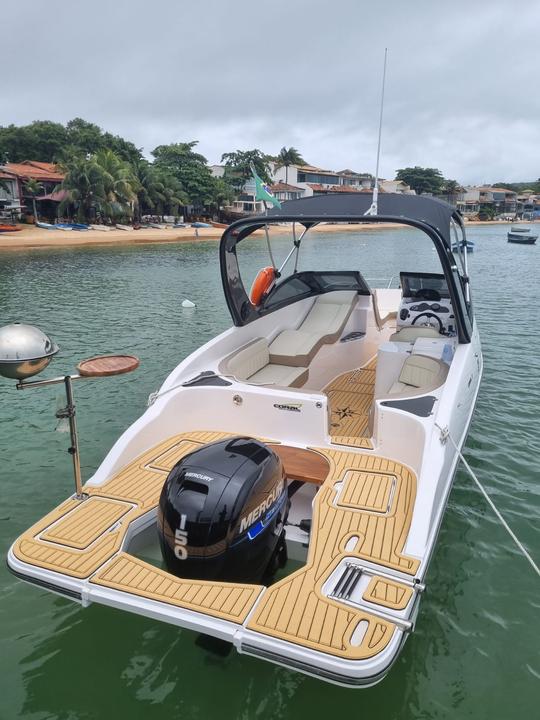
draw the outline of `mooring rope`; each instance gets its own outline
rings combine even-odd
[[[506,530],[522,554],[528,561],[535,572],[540,578],[540,569],[524,546],[512,530],[502,515],[499,511],[483,486],[480,482],[454,440],[447,427],[442,429],[436,422],[435,425],[441,432],[441,442],[445,442],[449,439],[456,451],[462,463],[490,506],[502,525]]]

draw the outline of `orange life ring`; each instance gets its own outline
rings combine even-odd
[[[254,280],[250,292],[250,301],[254,306],[258,306],[269,289],[275,280],[275,269],[272,267],[265,267],[260,270]]]

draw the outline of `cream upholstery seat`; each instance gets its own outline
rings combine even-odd
[[[394,397],[399,396],[407,396],[424,394],[433,390],[439,387],[445,382],[448,372],[448,366],[443,362],[437,359],[417,354],[414,354],[407,357],[403,365],[397,381],[393,383],[388,392],[388,396]]]
[[[281,332],[269,346],[270,362],[291,366],[307,367],[322,345],[336,342],[339,338],[353,309],[357,296],[357,291],[336,291],[318,296],[300,327],[296,330],[288,330]]]
[[[389,340],[393,342],[409,342],[413,343],[418,337],[437,338],[445,338],[446,336],[440,334],[435,328],[427,326],[406,326],[408,327],[403,327],[397,332],[390,336]]]
[[[278,365],[270,363],[268,343],[264,337],[251,342],[225,359],[220,367],[220,372],[225,375],[231,375],[237,379],[251,383],[269,385],[277,385],[287,387],[300,387],[305,384],[308,377],[308,369],[304,367],[292,367],[284,365]]]

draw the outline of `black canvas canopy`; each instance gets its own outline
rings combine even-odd
[[[367,222],[374,221],[403,222],[417,227],[426,226],[436,231],[449,251],[452,249],[451,223],[452,219],[460,226],[464,225],[462,219],[456,208],[448,203],[429,196],[421,196],[392,193],[381,193],[378,197],[378,211],[376,216],[365,216],[372,203],[372,193],[351,192],[320,195],[284,202],[281,208],[272,208],[263,216],[258,216],[239,221],[232,226],[239,228],[234,236],[236,244],[259,227],[263,227],[265,217],[272,222],[296,221],[307,227],[323,222],[349,222],[354,221]]]
[[[465,232],[461,216],[453,206],[443,201],[430,197],[392,193],[382,193],[378,198],[378,210],[376,215],[366,215],[373,202],[372,193],[347,192],[319,195],[286,202],[279,208],[272,208],[263,215],[247,217],[233,223],[225,231],[220,242],[220,260],[222,281],[226,301],[235,325],[240,326],[247,324],[274,310],[263,305],[255,307],[251,304],[241,278],[236,253],[238,244],[255,231],[268,225],[283,222],[297,223],[308,229],[318,224],[327,222],[344,223],[397,223],[409,225],[425,232],[432,240],[438,255],[456,313],[456,321],[460,342],[469,342],[471,327],[469,315],[472,311],[468,300],[460,300],[468,282],[466,275],[460,275],[452,252],[452,224],[458,225],[464,241]],[[299,238],[293,242],[298,247],[300,242]],[[289,302],[294,302],[295,298],[291,297]]]

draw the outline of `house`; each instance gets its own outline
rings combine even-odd
[[[303,196],[304,192],[302,188],[282,182],[277,182],[269,187],[270,192],[281,202],[298,199]]]
[[[7,163],[0,167],[0,171],[11,179],[15,190],[15,196],[19,211],[32,208],[32,196],[26,189],[25,185],[28,180],[35,180],[41,184],[41,192],[35,199],[46,204],[41,205],[45,215],[54,217],[56,207],[62,198],[61,194],[55,191],[58,186],[64,179],[64,175],[56,164],[44,162],[27,160],[20,163]]]
[[[540,194],[535,194],[533,190],[527,189],[517,194],[517,215],[526,220],[531,220],[540,219]]]
[[[517,195],[514,191],[504,188],[500,188],[488,186],[472,186],[466,188],[464,193],[461,194],[457,202],[457,208],[461,211],[464,216],[469,217],[481,213],[488,213],[494,216],[505,214],[515,214],[517,209]]]
[[[303,191],[302,197],[307,197],[317,194],[325,194],[333,192],[358,192],[365,188],[371,186],[372,178],[369,174],[357,173],[351,170],[333,171],[324,169],[309,165],[291,165],[287,167],[277,167],[273,161],[271,167],[273,179],[277,183],[282,182],[296,187]]]
[[[381,179],[379,182],[379,189],[385,192],[390,193],[394,193],[411,194],[415,195],[417,193],[409,185],[404,182],[400,180],[387,180]]]
[[[4,171],[0,167],[0,217],[8,218],[12,218],[19,215],[21,210],[21,205],[18,190],[18,183],[16,177]]]

